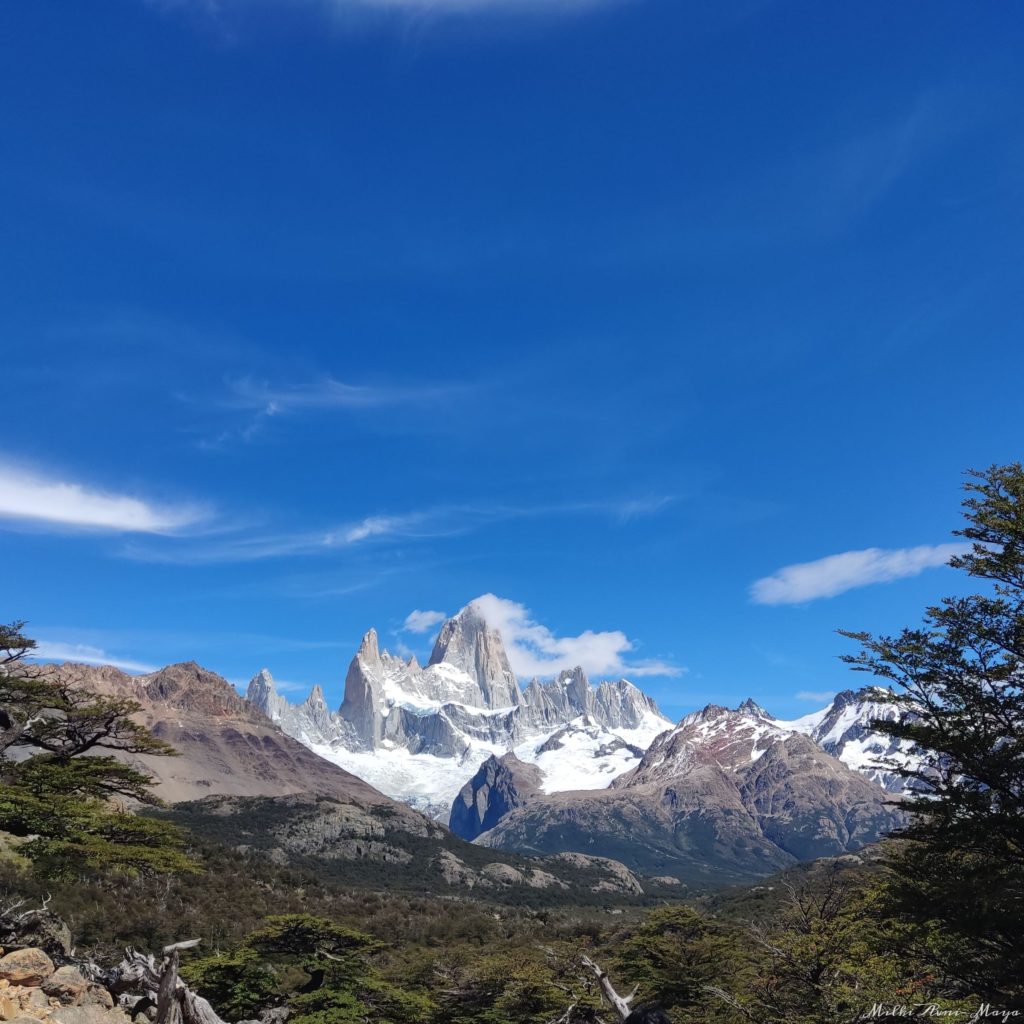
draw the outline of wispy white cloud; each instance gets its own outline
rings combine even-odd
[[[434,15],[498,12],[526,13],[549,15],[579,12],[620,3],[627,0],[305,0],[307,7],[343,17],[363,11],[403,11]],[[167,9],[191,9],[213,18],[224,16],[226,10],[233,8],[239,9],[255,6],[254,0],[147,0],[151,5]],[[297,0],[276,0],[280,4],[293,3]],[[267,5],[275,0],[261,0]]]
[[[614,507],[614,515],[621,523],[627,523],[635,519],[653,515],[662,511],[676,500],[674,496],[666,495],[653,495],[640,498],[625,499],[617,503]]]
[[[201,539],[188,545],[176,544],[172,547],[135,543],[126,544],[121,551],[123,555],[138,561],[173,564],[206,564],[261,561],[279,558],[329,555],[367,543],[392,538],[423,538],[449,535],[469,527],[449,516],[447,508],[401,515],[372,516],[333,528],[281,533],[239,530]]]
[[[428,11],[434,14],[467,12],[510,11],[527,13],[552,14],[586,10],[608,5],[622,0],[324,0],[328,5],[340,10],[363,7]]]
[[[523,604],[488,593],[471,602],[489,625],[500,632],[512,667],[518,676],[525,678],[554,676],[565,669],[581,666],[589,676],[598,677],[629,675],[633,677],[679,675],[684,669],[664,661],[649,659],[632,660],[627,657],[636,647],[623,631],[599,631],[587,630],[576,636],[558,636],[546,626],[532,619],[530,611]]]
[[[139,673],[143,674],[156,671],[156,666],[117,656],[93,645],[43,641],[39,641],[32,656],[34,660],[46,662],[71,662],[92,665],[110,665],[131,673]]]
[[[803,701],[807,701],[821,704],[825,704],[835,697],[835,691],[815,691],[801,690],[796,695],[796,699]]]
[[[351,384],[326,374],[298,383],[274,383],[251,376],[242,376],[228,380],[226,393],[213,399],[203,398],[204,408],[214,407],[244,415],[242,424],[232,426],[201,442],[202,447],[216,449],[231,441],[251,441],[259,435],[271,420],[308,413],[335,411],[355,412],[392,407],[411,407],[429,405],[471,390],[469,386],[456,384],[411,386],[396,384],[377,386]],[[194,395],[179,394],[181,400],[191,403],[198,401]]]
[[[154,534],[172,534],[197,523],[206,516],[204,510],[195,506],[176,506],[157,503],[133,496],[102,491],[78,482],[44,475],[11,464],[0,464],[0,519],[5,519],[60,527]]]
[[[280,415],[305,410],[330,409],[366,409],[399,404],[428,402],[450,394],[453,389],[449,387],[361,386],[340,381],[328,374],[306,383],[293,385],[275,385],[248,377],[237,378],[229,383],[229,392],[224,404],[230,407],[264,412],[268,416]]]
[[[135,560],[182,564],[204,564],[252,561],[298,556],[321,556],[348,550],[360,545],[390,541],[424,540],[458,536],[492,523],[549,516],[590,515],[604,516],[613,522],[625,525],[642,515],[653,515],[674,499],[653,497],[640,500],[607,499],[528,506],[489,504],[442,505],[400,513],[372,515],[333,527],[292,532],[225,530],[216,536],[208,536],[187,545],[177,543],[172,547],[135,543],[124,545],[123,554]]]
[[[354,544],[372,538],[405,533],[417,523],[422,522],[422,516],[414,515],[404,516],[374,516],[368,517],[335,533],[327,534],[328,544]]]
[[[831,597],[859,587],[916,576],[926,569],[946,564],[950,558],[965,551],[968,546],[956,543],[897,549],[871,548],[840,553],[809,562],[790,565],[754,582],[750,588],[750,596],[755,603],[768,605],[795,604]]]
[[[426,633],[446,619],[446,613],[441,611],[425,610],[418,609],[409,613],[403,624],[402,631],[420,634]]]

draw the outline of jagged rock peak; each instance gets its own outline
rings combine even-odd
[[[249,682],[246,692],[246,700],[273,721],[278,722],[287,713],[289,706],[287,700],[284,696],[277,693],[274,679],[268,669],[262,668]]]
[[[878,702],[893,695],[892,690],[874,685],[870,685],[857,690],[846,689],[837,693],[832,702],[833,709],[860,703]]]
[[[748,714],[752,716],[767,719],[769,717],[766,711],[756,702],[752,698],[748,698],[737,707],[737,712]]]
[[[380,656],[378,636],[377,632],[375,628],[370,628],[364,635],[357,653],[356,657],[360,660],[368,662],[372,664],[380,662]]]
[[[251,679],[247,688],[247,699],[258,704],[262,695],[276,695],[276,688],[273,677],[268,669],[262,667]]]
[[[680,721],[679,726],[681,727],[691,722],[698,721],[706,721],[730,715],[735,713],[725,706],[711,703],[706,705],[702,708],[687,715]]]
[[[427,665],[448,664],[463,671],[476,681],[484,697],[485,706],[491,708],[518,706],[523,702],[518,682],[509,662],[500,633],[490,627],[477,607],[471,603],[442,625]]]
[[[589,681],[582,667],[576,666],[570,669],[563,670],[558,677],[557,682],[573,695],[580,704],[584,706],[589,703],[588,698],[590,687]]]

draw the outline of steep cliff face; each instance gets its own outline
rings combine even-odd
[[[500,634],[489,627],[481,614],[473,605],[469,605],[458,614],[443,624],[435,643],[428,666],[449,665],[461,671],[475,681],[479,689],[483,707],[493,709],[519,706],[522,702],[522,693],[508,659]]]
[[[500,757],[490,756],[462,789],[452,805],[449,822],[450,829],[464,839],[471,840],[495,826],[501,818],[541,792],[543,776],[538,767],[520,761],[513,753]]]
[[[578,667],[563,672],[555,679],[547,683],[533,679],[524,691],[522,719],[532,727],[541,729],[558,727],[581,716],[586,716],[608,729],[642,729],[656,718],[667,728],[670,723],[663,718],[654,700],[624,678],[615,682],[602,682],[596,687],[592,686],[582,668]]]

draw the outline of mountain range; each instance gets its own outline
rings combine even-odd
[[[687,717],[653,742],[637,765],[614,779],[606,790],[539,794],[522,767],[509,761],[484,765],[453,805],[452,827],[462,826],[469,806],[484,830],[473,837],[479,844],[537,854],[597,850],[648,876],[670,875],[691,884],[752,878],[806,860],[852,852],[901,825],[904,816],[895,800],[882,787],[821,748],[809,735],[780,728],[751,702],[734,710],[711,705]]]
[[[177,757],[128,754],[122,756],[149,772],[156,782],[154,794],[172,806],[166,813],[206,838],[221,841],[239,853],[312,869],[322,876],[375,886],[428,888],[432,891],[479,889],[495,894],[549,890],[544,899],[582,899],[641,893],[640,883],[623,865],[595,856],[570,855],[528,859],[516,854],[477,848],[404,803],[395,801],[286,734],[222,677],[188,661],[136,677],[112,667],[71,664],[47,666],[42,671],[95,694],[130,698],[140,706],[135,718],[177,750]]]
[[[581,667],[520,686],[499,635],[472,604],[443,624],[427,665],[382,651],[375,630],[368,631],[347,670],[343,702],[332,711],[318,686],[298,705],[279,695],[267,670],[255,674],[243,699],[227,681],[190,661],[137,677],[109,667],[65,666],[52,668],[95,692],[131,696],[141,704],[140,720],[181,752],[181,757],[142,759],[177,814],[261,854],[379,865],[453,886],[572,887],[581,869],[595,891],[641,885],[630,871],[662,884],[706,884],[759,877],[802,860],[850,852],[879,838],[902,823],[899,775],[875,763],[880,756],[911,765],[914,752],[872,731],[872,720],[902,713],[880,689],[845,691],[820,711],[791,721],[775,719],[750,699],[733,710],[711,704],[673,724],[642,691],[626,679],[591,684]]]
[[[548,791],[606,787],[614,777],[634,766],[656,736],[672,726],[651,698],[625,679],[592,686],[581,668],[569,669],[547,683],[536,679],[521,689],[511,667],[499,632],[489,627],[478,610],[471,604],[443,624],[426,667],[380,650],[376,630],[368,630],[346,673],[343,701],[337,711],[330,711],[318,686],[303,703],[293,704],[277,693],[270,673],[264,668],[248,684],[247,699],[286,732],[325,758],[363,778],[388,795],[407,802],[439,819],[447,820],[453,798],[484,759],[511,751],[540,768],[542,789]]]

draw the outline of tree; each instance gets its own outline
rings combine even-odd
[[[132,814],[116,801],[160,805],[153,792],[154,777],[124,760],[126,754],[173,756],[176,752],[132,718],[141,706],[128,698],[97,695],[79,687],[56,670],[26,664],[37,644],[23,633],[24,621],[0,626],[0,829],[28,840],[19,849],[43,871],[56,874],[74,872],[82,867],[158,872],[195,869],[184,852],[185,834],[171,824]]]
[[[638,1002],[659,1004],[669,1011],[689,1011],[701,1007],[704,1018],[718,1006],[708,1007],[708,987],[728,976],[735,965],[738,953],[734,936],[719,925],[685,905],[671,905],[654,910],[635,928],[614,945],[615,952],[613,964],[619,974],[638,986]],[[685,1013],[675,1014],[682,1019]]]
[[[1006,1008],[1024,1009],[1024,467],[1017,463],[969,472],[963,508],[967,526],[956,532],[971,544],[949,564],[986,584],[986,592],[948,598],[926,611],[923,625],[890,637],[843,631],[863,646],[859,654],[844,657],[854,669],[874,673],[897,688],[890,698],[905,712],[898,721],[873,723],[878,731],[912,743],[921,761],[917,767],[892,766],[917,787],[909,802],[914,817],[889,865],[889,876],[883,891],[886,909],[913,927],[914,951],[967,991]]]
[[[428,1019],[433,1006],[428,999],[386,981],[375,969],[370,959],[382,946],[370,936],[309,914],[272,916],[233,951],[193,962],[182,969],[183,976],[209,998],[219,1011],[232,1018],[249,1018],[274,1005],[288,1004],[292,1024],[362,1024],[369,1021],[396,1024],[411,1024]]]

